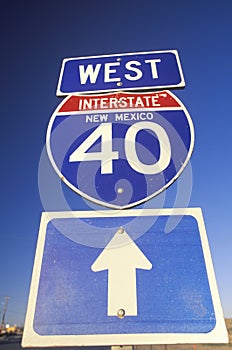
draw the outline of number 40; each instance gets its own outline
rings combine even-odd
[[[130,126],[126,133],[124,142],[126,158],[130,166],[137,172],[145,174],[156,174],[162,172],[169,165],[171,158],[171,147],[168,135],[162,126],[152,122],[146,121],[136,123]],[[119,159],[119,152],[112,149],[112,123],[102,123],[97,127],[69,157],[69,162],[92,161],[101,160],[101,174],[113,174],[113,160]],[[158,160],[153,164],[143,164],[138,157],[136,149],[136,137],[138,132],[145,129],[150,130],[154,132],[159,140],[160,148],[160,155]],[[89,148],[101,137],[101,152],[88,152]]]

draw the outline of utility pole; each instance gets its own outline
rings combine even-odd
[[[3,330],[5,327],[5,317],[7,309],[9,297],[5,297],[4,309],[3,312],[1,324],[1,329]]]

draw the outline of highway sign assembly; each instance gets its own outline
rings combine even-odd
[[[65,212],[43,212],[42,217],[32,279],[23,340],[23,346],[60,346],[153,344],[226,342],[227,336],[210,254],[202,213],[199,208],[182,209],[133,209],[121,211],[106,210],[101,212],[93,211]],[[176,227],[169,233],[165,233],[165,226],[170,215],[179,218]],[[88,245],[84,245],[82,239],[88,235]]]
[[[175,88],[176,87],[184,87],[185,83],[177,50],[166,50],[162,51],[141,52],[96,56],[72,58],[64,59],[62,64],[57,91],[58,96],[70,95],[76,93],[117,91],[126,90]]]
[[[177,97],[168,90],[151,93],[114,93],[102,95],[72,95],[67,97],[58,107],[53,114],[49,123],[47,133],[47,149],[50,160],[59,177],[73,190],[82,196],[98,204],[117,209],[128,208],[141,203],[157,195],[173,183],[183,171],[189,160],[193,149],[194,141],[194,130],[191,118],[185,107]]]
[[[185,84],[177,50],[167,50],[64,59],[62,65],[57,90],[57,96],[68,95],[54,111],[47,128],[46,145],[49,160],[61,180],[76,193],[96,204],[111,208],[111,210],[87,211],[46,212],[42,214],[22,343],[22,347],[51,346],[86,346],[193,343],[226,343],[228,339],[221,306],[201,208],[131,209],[131,207],[142,204],[162,192],[180,176],[189,162],[194,146],[194,128],[190,115],[181,101],[167,89],[181,87]]]

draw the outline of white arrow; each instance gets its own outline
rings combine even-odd
[[[124,230],[123,228],[119,228],[115,235],[92,265],[91,269],[95,272],[104,270],[108,270],[108,316],[116,316],[120,317],[129,316],[137,316],[137,298],[136,275],[136,269],[142,269],[149,270],[152,268],[152,264]]]

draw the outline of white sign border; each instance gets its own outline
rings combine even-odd
[[[42,214],[38,240],[31,283],[28,305],[22,342],[22,347],[69,346],[100,346],[150,344],[167,344],[190,343],[228,343],[228,336],[225,324],[219,295],[212,261],[202,212],[200,208],[174,208],[170,209],[166,208],[164,209],[133,209],[121,211],[103,210],[105,211],[91,211],[43,212]],[[81,218],[106,217],[149,216],[154,216],[175,215],[190,215],[194,217],[198,223],[209,283],[215,312],[216,322],[215,328],[210,333],[163,333],[123,334],[77,335],[58,335],[42,336],[36,333],[33,328],[33,323],[35,312],[39,283],[47,225],[49,221],[55,218],[67,218],[74,217]]]
[[[114,89],[94,90],[78,91],[74,91],[69,93],[61,91],[61,86],[63,74],[66,62],[73,60],[96,59],[94,58],[111,57],[133,56],[145,54],[154,54],[167,53],[171,53],[175,55],[180,76],[180,83],[173,85],[162,85],[156,86],[142,87],[124,88],[129,91],[138,90],[148,90],[146,89],[155,90],[164,89],[177,88],[181,88],[185,87],[185,81],[180,60],[179,55],[177,50],[161,50],[159,51],[138,52],[128,53],[122,53],[106,55],[89,56],[81,57],[65,58],[63,59],[59,77],[58,82],[56,94],[58,96],[65,96],[74,94],[78,93],[79,94],[84,94],[88,93],[92,94],[106,92],[112,92],[121,91],[123,87],[115,87]]]

